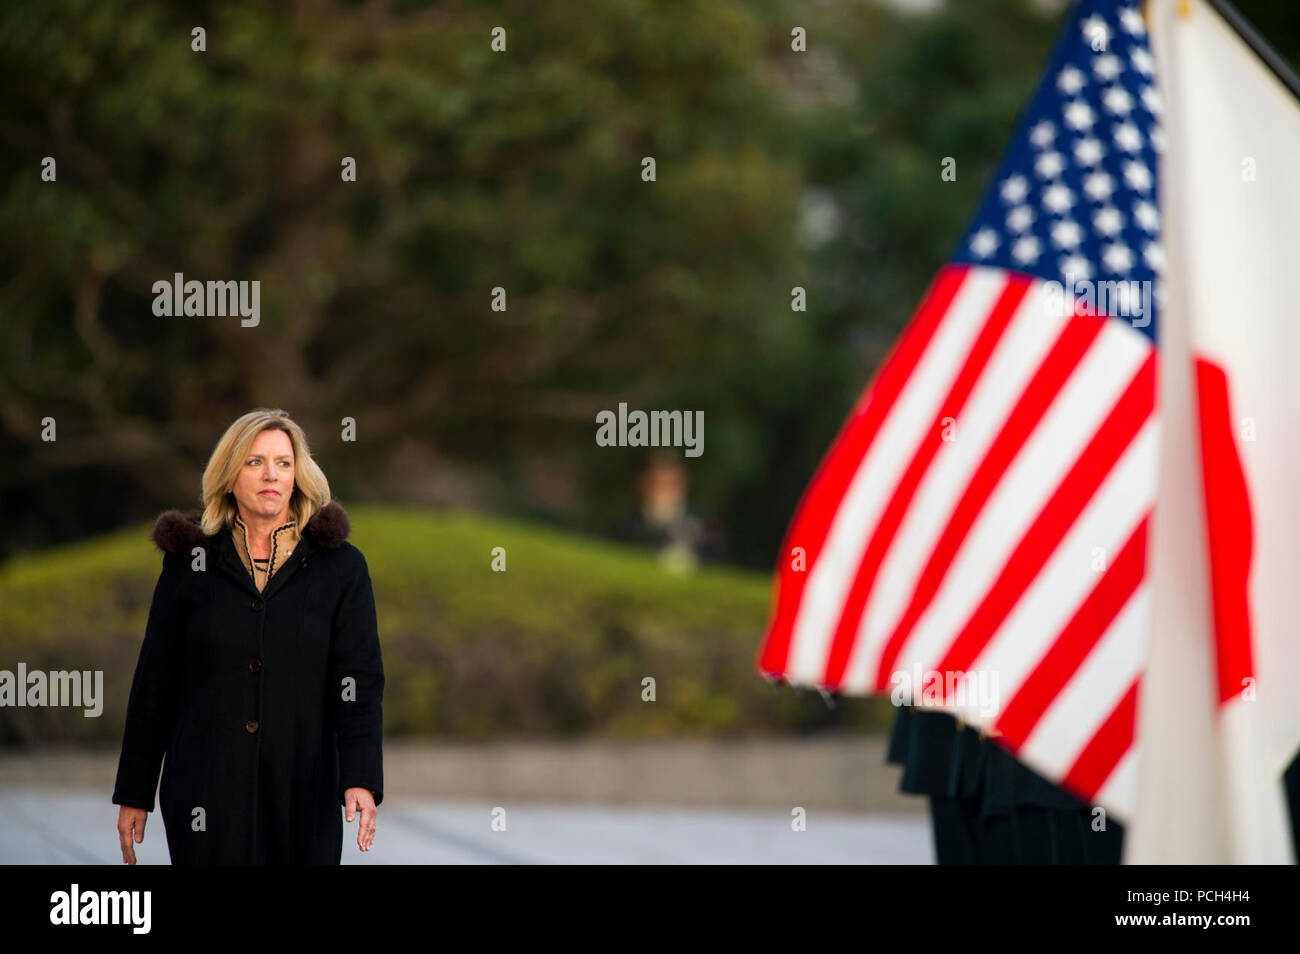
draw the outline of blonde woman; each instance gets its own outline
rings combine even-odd
[[[113,802],[120,807],[118,831],[124,862],[133,865],[162,768],[159,802],[173,864],[339,864],[344,823],[359,815],[357,846],[368,852],[375,837],[376,808],[382,800],[382,694],[384,680],[372,587],[365,557],[346,540],[350,527],[346,512],[330,496],[328,481],[310,453],[305,433],[284,411],[261,408],[234,420],[217,444],[202,477],[202,514],[169,510],[158,517],[152,537],[164,556],[130,693]]]

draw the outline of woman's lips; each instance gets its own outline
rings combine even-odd
[[[266,490],[258,493],[261,495],[272,495],[279,496],[279,493],[276,491],[270,490]]]

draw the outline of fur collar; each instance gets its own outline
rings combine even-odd
[[[164,511],[157,519],[151,537],[160,550],[187,556],[194,546],[207,546],[213,539],[204,534],[200,526],[201,514],[197,511],[183,512],[175,509]],[[304,527],[304,535],[311,538],[317,545],[327,549],[336,549],[345,541],[350,532],[350,521],[344,508],[336,501],[332,500],[314,514]]]

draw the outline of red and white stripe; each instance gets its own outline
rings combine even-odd
[[[801,501],[782,554],[773,619],[757,662],[760,671],[794,683],[855,694],[888,693],[896,671],[997,672],[1000,699],[992,717],[971,706],[962,716],[1002,734],[1001,741],[1035,767],[1090,800],[1109,799],[1118,812],[1130,808],[1134,777],[1131,757],[1136,693],[1144,659],[1146,595],[1143,585],[1148,518],[1154,501],[1156,473],[1155,352],[1149,339],[1121,320],[1059,314],[1039,279],[991,268],[949,265],[941,271],[898,344],[865,392]]]

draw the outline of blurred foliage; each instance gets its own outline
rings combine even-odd
[[[705,455],[687,460],[694,508],[723,522],[731,561],[769,569],[797,499],[848,411],[969,219],[1061,26],[1063,6],[1042,0],[959,0],[920,15],[870,3],[608,0],[599,3],[211,2],[52,0],[0,7],[0,145],[0,498],[0,557],[151,517],[158,508],[195,502],[201,469],[223,427],[253,405],[283,406],[303,422],[340,498],[467,506],[607,532],[633,507],[641,450],[595,446],[595,412],[618,406],[704,410]],[[262,281],[262,324],[242,329],[237,319],[153,317],[151,285],[180,271],[188,278]],[[1294,5],[1244,0],[1237,4],[1288,57],[1300,44]],[[42,157],[58,159],[58,183],[39,181]],[[343,416],[357,419],[357,443],[338,439]],[[58,420],[58,443],[40,441],[41,419]],[[358,182],[340,181],[342,157],[356,158]],[[790,310],[792,287],[808,289],[808,311]],[[807,29],[808,52],[791,51],[792,27]],[[641,181],[642,157],[656,157],[658,181]],[[207,52],[191,51],[192,27],[207,29]],[[941,161],[956,158],[957,181],[940,182]],[[506,28],[507,52],[489,48],[495,26]],[[490,309],[494,287],[507,290],[508,311]]]
[[[939,99],[929,56],[979,46],[951,31],[897,48],[901,27],[872,7],[799,11],[774,3],[449,4],[129,4],[58,0],[0,11],[1,133],[11,160],[0,193],[0,242],[10,271],[0,291],[0,414],[7,512],[2,546],[11,551],[144,517],[194,487],[213,442],[232,417],[257,403],[285,407],[305,424],[339,495],[456,502],[542,516],[594,530],[629,508],[637,451],[596,451],[594,412],[618,405],[704,409],[707,453],[692,464],[698,505],[726,518],[736,559],[767,566],[794,499],[877,353],[844,347],[846,336],[898,326],[930,265],[898,269],[883,243],[843,242],[836,274],[808,264],[796,238],[807,171],[868,195],[847,208],[856,228],[890,231],[910,216],[913,235],[938,249],[914,203],[943,208],[931,177],[908,169],[909,155],[957,143],[986,110],[978,88],[962,91],[977,113],[916,141],[916,102]],[[261,325],[243,329],[236,319],[154,317],[151,285],[180,271],[188,278],[262,281]],[[920,66],[926,75],[907,102],[880,80]],[[790,53],[789,24],[807,22],[816,56]],[[899,300],[844,272],[912,284]],[[865,107],[826,105],[844,85],[864,88]],[[360,441],[348,445],[334,437],[342,416],[356,417]],[[791,286],[813,290],[810,313],[790,312]],[[868,141],[845,133],[866,114],[880,129]],[[38,181],[43,156],[58,160],[58,183]],[[490,28],[505,24],[508,52],[490,51]],[[358,182],[340,181],[341,157],[356,157]],[[59,422],[57,444],[38,439],[46,415]],[[642,156],[656,157],[658,181],[640,180]],[[207,29],[207,52],[190,50],[193,25]],[[491,289],[506,288],[508,311],[490,310]],[[557,473],[560,494],[538,488]]]
[[[830,709],[817,694],[771,687],[755,674],[756,639],[769,605],[765,576],[714,568],[686,577],[668,573],[651,557],[629,548],[586,540],[532,524],[492,520],[461,513],[359,507],[351,512],[354,542],[365,554],[372,574],[387,681],[384,704],[386,734],[477,740],[547,736],[636,739],[676,736],[735,736],[820,729],[880,727],[889,716],[888,700],[844,699]],[[77,668],[104,671],[103,714],[91,719],[75,708],[0,708],[0,745],[117,742],[161,555],[148,541],[149,527],[135,526],[102,538],[55,549],[0,565],[0,631],[6,634],[6,660],[24,660],[29,671]],[[506,571],[491,571],[491,551],[506,548]],[[641,701],[645,677],[655,678],[655,702]]]
[[[504,504],[526,498],[533,457],[585,455],[594,446],[595,412],[622,398],[636,406],[706,399],[689,388],[748,339],[761,354],[781,349],[782,322],[762,341],[771,291],[762,280],[787,270],[799,180],[797,159],[765,61],[761,6],[700,1],[667,8],[636,0],[578,6],[444,4],[423,10],[371,3],[161,5],[61,1],[0,12],[1,135],[12,153],[0,200],[3,258],[14,266],[0,293],[5,500],[27,499],[4,529],[10,549],[53,535],[44,514],[81,509],[84,530],[140,516],[192,487],[221,428],[250,405],[284,406],[309,428],[341,490],[422,499],[401,466],[404,453],[483,463],[466,495]],[[193,279],[261,280],[262,323],[245,329],[235,319],[154,317],[151,286],[177,272]],[[93,480],[126,503],[116,514],[75,494]],[[57,185],[39,182],[40,161],[47,154],[59,161]],[[40,421],[49,414],[60,424],[57,445],[40,442]],[[358,420],[358,444],[335,439],[344,415]],[[507,53],[490,52],[490,29],[507,24]],[[207,52],[191,52],[190,28],[207,29]],[[657,158],[658,182],[641,181],[641,158]],[[340,181],[344,156],[357,159],[358,182]],[[489,307],[496,286],[507,289],[508,311]]]

